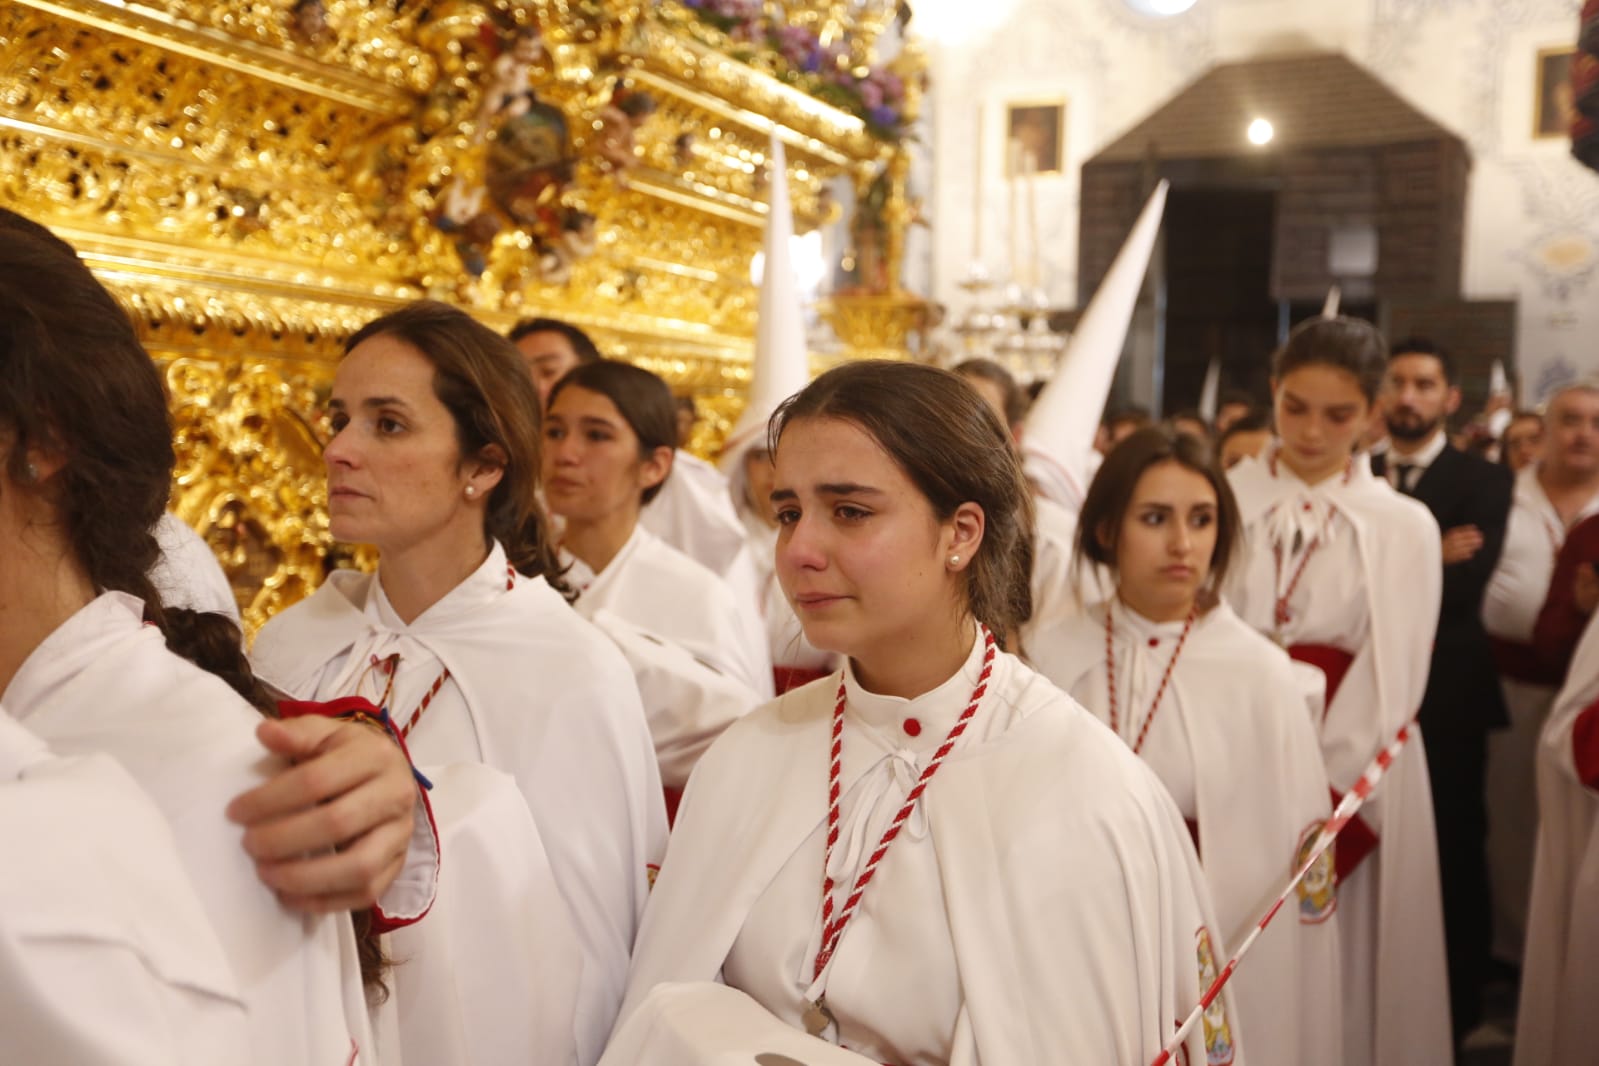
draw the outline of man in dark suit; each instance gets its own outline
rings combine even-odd
[[[1481,994],[1492,933],[1485,852],[1486,813],[1484,800],[1487,732],[1505,725],[1507,718],[1489,639],[1480,617],[1484,592],[1501,554],[1514,483],[1509,470],[1455,449],[1448,442],[1445,420],[1460,407],[1457,369],[1449,354],[1425,338],[1408,338],[1393,345],[1383,393],[1391,446],[1373,461],[1373,472],[1429,507],[1442,531],[1444,568],[1442,604],[1430,674],[1419,717],[1429,767],[1436,821],[1454,1028],[1457,1042],[1482,1020]]]

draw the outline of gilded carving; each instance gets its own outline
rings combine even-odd
[[[693,447],[712,453],[743,405],[757,298],[749,273],[765,224],[770,135],[785,141],[796,224],[802,232],[837,215],[827,185],[841,175],[863,188],[885,172],[883,263],[892,276],[906,217],[901,150],[871,134],[865,122],[688,30],[682,6],[571,0],[142,0],[16,0],[0,6],[0,197],[56,229],[124,301],[171,386],[180,455],[173,505],[218,548],[253,626],[319,582],[329,546],[321,492],[322,403],[344,338],[378,313],[425,295],[460,302],[500,330],[527,314],[554,314],[584,325],[609,353],[650,366],[699,405]],[[803,1],[784,10],[867,65],[893,5]],[[835,301],[841,337],[858,351],[888,352],[913,316],[905,297],[884,303]],[[906,107],[920,90],[906,78]]]

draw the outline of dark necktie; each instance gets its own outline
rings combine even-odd
[[[1396,464],[1397,487],[1402,493],[1411,494],[1413,489],[1413,476],[1417,469],[1416,464],[1404,463]]]

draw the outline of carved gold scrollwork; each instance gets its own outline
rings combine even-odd
[[[567,318],[589,329],[607,352],[650,367],[699,404],[693,447],[713,452],[744,403],[757,300],[749,272],[765,224],[770,136],[785,142],[796,225],[807,231],[835,213],[825,190],[841,174],[862,185],[901,155],[849,115],[689,32],[676,5],[566,0],[145,0],[16,0],[0,5],[0,198],[60,232],[126,305],[171,387],[179,453],[173,505],[219,550],[252,627],[317,584],[330,547],[322,496],[321,409],[344,338],[379,313],[425,295],[459,302],[499,330],[532,313]],[[503,126],[506,89],[557,113],[570,131],[568,172],[548,190],[516,186],[496,230],[483,229],[481,276],[464,270],[459,238],[436,223],[455,183],[487,180]],[[799,0],[788,13],[852,38],[851,55],[868,61],[892,4]],[[899,299],[834,314],[846,342],[877,353],[902,342],[910,313]],[[895,170],[885,224],[904,226],[903,170]],[[536,26],[540,47],[504,58]]]

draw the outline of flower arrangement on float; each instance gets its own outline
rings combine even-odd
[[[904,139],[907,131],[904,111],[906,87],[902,76],[884,67],[863,68],[853,65],[846,46],[840,40],[824,44],[810,28],[780,22],[767,15],[760,0],[680,0],[683,7],[702,25],[726,37],[728,55],[766,70],[780,81],[790,84],[833,106],[861,118],[872,135],[891,144]]]

